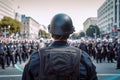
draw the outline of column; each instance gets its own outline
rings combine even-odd
[[[117,4],[116,2],[117,6],[117,28],[119,28],[119,0],[117,0]]]

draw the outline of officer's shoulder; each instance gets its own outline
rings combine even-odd
[[[72,46],[67,47],[71,49],[78,50],[79,52],[80,49],[76,47]]]
[[[31,54],[31,57],[38,56],[40,51],[42,51],[50,48],[46,47],[44,48],[39,49],[41,50],[35,51]]]
[[[82,63],[83,62],[90,67],[93,65],[91,64],[93,64],[91,59],[89,55],[84,51],[82,51],[81,58]]]

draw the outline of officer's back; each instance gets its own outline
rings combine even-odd
[[[40,49],[40,50],[41,51],[32,53],[31,57],[24,69],[23,76],[22,75],[22,80],[97,80],[96,71],[95,72],[95,67],[87,54],[79,49],[74,47],[69,46],[67,42],[67,40],[70,34],[72,34],[74,31],[74,27],[73,27],[71,18],[65,14],[57,14],[53,19],[50,25],[49,26],[49,31],[52,35],[53,39],[54,37],[54,42],[48,47]]]

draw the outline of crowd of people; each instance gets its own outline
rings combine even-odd
[[[25,40],[11,40],[6,42],[2,40],[0,40],[0,64],[3,70],[4,68],[5,70],[6,65],[8,68],[11,64],[12,63],[13,68],[18,61],[21,65],[21,63],[26,61],[29,57],[32,52],[37,51],[42,48],[45,47],[49,46],[52,42],[52,40],[46,41],[48,40],[44,41],[43,39],[40,40],[31,40],[33,41]],[[91,39],[85,40],[86,39],[82,38],[81,39],[76,41],[72,40],[68,40],[69,45],[72,46],[77,47],[82,50],[86,52],[92,59],[96,60],[96,63],[100,63],[108,61],[106,62],[110,63],[109,62],[113,63],[116,59],[117,61],[117,46],[118,42],[117,39],[111,39],[113,38],[105,39],[107,38],[102,39],[98,38],[99,39],[93,39],[95,40]]]
[[[39,42],[36,40],[30,40],[32,41],[28,40],[16,40],[12,39],[14,40],[8,40],[6,41],[0,40],[0,64],[2,68],[3,69],[7,68],[5,67],[13,66],[14,68],[15,64],[19,62],[21,65],[23,61],[24,63],[34,51],[38,51],[40,48],[45,47],[45,43],[43,43],[43,40],[40,40]],[[47,46],[47,43],[46,44]]]
[[[115,59],[116,61],[117,51],[117,39],[111,39],[113,38],[105,39],[107,38],[102,39],[98,38],[98,39],[91,40],[93,39],[86,40],[83,38],[82,37],[81,42],[78,46],[77,44],[76,46],[84,51],[89,54],[89,56],[93,58],[95,61],[96,59],[97,64],[99,61],[101,63],[105,61],[107,61],[109,63],[110,62],[114,62]]]
[[[37,51],[41,48],[49,46],[52,42],[52,40],[47,41],[41,40],[35,40],[37,41],[31,40],[33,41],[25,40],[11,40],[6,42],[2,40],[0,40],[0,63],[2,68],[5,69],[5,66],[8,66],[8,68],[11,64],[12,63],[13,68],[14,66],[18,61],[21,65],[22,62],[25,62],[33,51]],[[77,47],[82,50],[86,52],[92,59],[96,60],[97,63],[107,62],[106,61],[109,63],[109,62],[113,63],[116,59],[117,61],[117,46],[118,42],[117,39],[111,39],[113,38],[105,39],[107,38],[103,39],[100,39],[100,38],[92,40],[93,39],[84,40],[86,39],[82,38],[78,41],[70,40],[68,40],[69,45],[72,46]]]

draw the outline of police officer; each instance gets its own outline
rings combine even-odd
[[[15,60],[15,56],[14,52],[15,54],[14,49],[14,45],[12,39],[8,45],[7,43],[8,55],[8,65],[9,67],[12,61],[12,64],[14,68]]]
[[[81,38],[81,42],[79,46],[79,49],[84,50],[82,51],[88,52],[87,45],[85,43],[85,39],[83,38]]]
[[[31,55],[34,51],[35,48],[34,41],[32,40],[29,45],[29,54]]]
[[[108,46],[107,41],[108,43],[107,39],[103,39],[102,46],[102,52],[101,50],[102,54],[102,58],[104,62],[105,61],[107,57]]]
[[[114,51],[114,46],[112,38],[110,38],[109,40],[108,47],[107,59],[109,63],[111,61],[112,63],[115,56]]]
[[[54,39],[54,41],[49,47],[41,49],[39,52],[36,52],[32,54],[30,59],[26,66],[25,66],[22,78],[22,80],[98,80],[96,74],[95,67],[92,62],[90,58],[86,53],[82,51],[78,48],[74,47],[68,45],[67,40],[70,34],[72,34],[74,31],[74,29],[71,18],[68,15],[64,14],[56,14],[52,20],[51,24],[49,26],[49,31]]]
[[[115,69],[120,69],[120,36],[118,39],[118,43],[116,47],[117,47],[117,68]]]
[[[25,48],[25,56],[27,60],[29,56],[29,54],[28,49],[29,51],[29,45],[27,40],[26,39],[24,44]]]
[[[92,50],[93,52],[92,47],[93,47],[92,40],[89,40],[88,45],[88,52],[91,57],[92,57]]]
[[[102,60],[102,44],[100,39],[97,39],[96,48],[95,46],[96,57],[96,61],[98,64],[98,60],[101,64]]]
[[[15,58],[15,62],[16,64],[19,58],[19,62],[21,65],[22,61],[22,54],[21,49],[22,47],[20,42],[18,41],[17,40],[15,44],[16,46],[16,51]]]
[[[5,56],[4,49],[4,45],[1,39],[0,41],[0,63],[2,67],[2,69],[5,69]]]
[[[39,49],[40,49],[45,47],[45,44],[41,38],[39,44]],[[46,47],[48,45],[50,45],[46,43]]]
[[[24,63],[26,60],[26,50],[25,46],[25,42],[24,39],[21,43],[22,47],[21,51],[22,53],[22,59]]]

